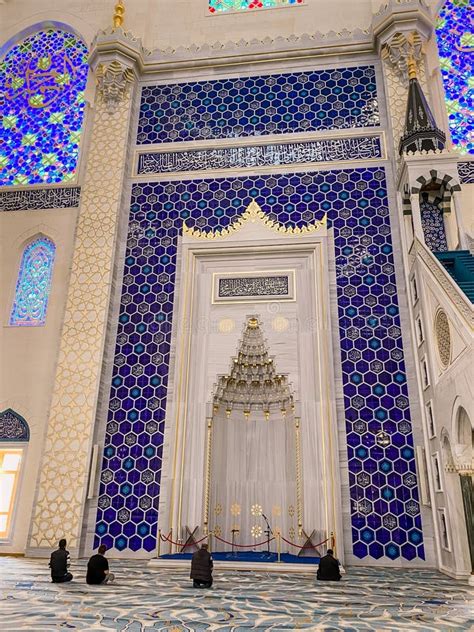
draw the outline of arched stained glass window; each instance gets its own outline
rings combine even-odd
[[[50,291],[55,252],[55,246],[53,242],[45,237],[41,237],[28,244],[23,253],[19,270],[13,306],[10,318],[10,325],[17,326],[42,326],[45,322]]]
[[[239,11],[266,8],[271,8],[294,5],[303,3],[303,0],[209,0],[209,11],[212,13],[231,11]]]
[[[0,144],[0,186],[66,182],[75,179],[85,106],[83,94],[86,84],[88,68],[86,46],[78,37],[68,31],[52,28],[34,33],[14,45],[0,60]]]
[[[472,0],[447,0],[439,13],[436,31],[442,75],[444,84],[451,136],[455,147],[462,154],[474,153],[474,78],[473,74],[474,66],[474,20],[472,8]]]

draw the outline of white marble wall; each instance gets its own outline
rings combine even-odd
[[[1,300],[0,355],[0,410],[11,408],[24,417],[30,428],[31,436],[23,462],[21,482],[17,495],[18,499],[10,538],[0,541],[0,553],[21,552],[25,549],[30,522],[37,475],[41,458],[51,399],[51,389],[53,381],[64,311],[78,210],[74,209],[59,209],[57,210],[9,212],[0,213],[0,290]],[[56,251],[49,304],[45,325],[37,327],[9,327],[9,320],[22,253],[26,244],[43,234],[55,243]]]

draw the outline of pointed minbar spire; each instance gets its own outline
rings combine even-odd
[[[114,28],[120,28],[123,26],[124,20],[125,11],[125,7],[122,0],[118,0],[114,8],[113,20],[113,24]]]
[[[420,151],[429,151],[442,150],[445,146],[446,136],[444,132],[437,127],[436,122],[429,106],[417,77],[417,66],[414,57],[410,56],[408,63],[409,86],[407,108],[404,132],[399,144],[399,152],[401,156],[404,153]]]

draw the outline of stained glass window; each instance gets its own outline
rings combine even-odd
[[[473,74],[474,66],[474,23],[472,15],[472,0],[447,0],[439,13],[436,31],[440,60],[441,70],[444,84],[451,136],[455,147],[462,154],[474,153],[474,108],[473,104],[474,90],[474,78]]]
[[[273,8],[277,7],[294,5],[303,3],[303,0],[209,0],[209,12],[214,13],[229,11],[240,11],[249,9]]]
[[[27,245],[23,253],[17,281],[14,302],[10,319],[10,325],[17,326],[40,326],[45,324],[55,253],[55,244],[45,237],[41,237]]]
[[[87,50],[85,44],[72,33],[56,29],[45,29],[25,38],[13,46],[0,61],[0,108],[2,115],[0,119],[0,186],[66,182],[75,179],[85,104],[83,94],[86,84],[88,68],[87,61]]]

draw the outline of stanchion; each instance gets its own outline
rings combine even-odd
[[[336,541],[335,537],[334,532],[331,532],[330,536],[331,540],[331,547],[334,553],[334,556],[336,556]]]
[[[158,546],[157,557],[160,558],[161,546],[161,529],[159,529],[158,534]]]
[[[172,552],[172,541],[171,543],[173,530],[171,527],[169,534],[170,544],[170,548],[169,553],[171,556]]]
[[[277,562],[280,563],[281,561],[281,534],[278,530],[277,537]]]

